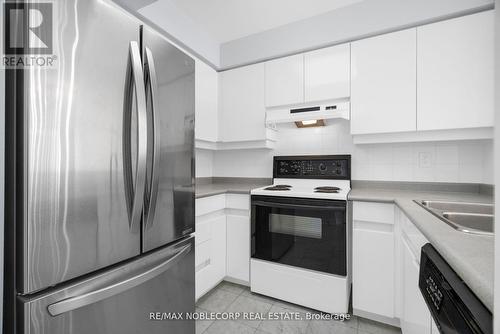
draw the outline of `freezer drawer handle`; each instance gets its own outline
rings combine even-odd
[[[150,106],[149,110],[151,110],[149,126],[152,130],[147,132],[151,137],[150,139],[153,143],[153,145],[148,145],[148,170],[151,174],[150,178],[149,193],[145,194],[150,196],[145,201],[146,204],[144,209],[146,226],[147,228],[153,225],[156,208],[157,197],[158,195],[159,172],[160,154],[159,149],[160,145],[160,131],[157,131],[158,123],[158,116],[157,118],[158,106],[157,100],[158,98],[158,84],[153,54],[149,48],[145,47],[145,71],[146,87],[149,87],[150,97],[149,95]]]
[[[158,276],[166,271],[178,262],[191,251],[191,246],[190,244],[183,247],[173,256],[167,260],[145,272],[127,279],[93,291],[74,297],[59,301],[48,306],[48,311],[52,316],[56,316],[66,312],[72,311],[77,309],[103,300],[131,289]]]
[[[147,124],[146,97],[142,65],[138,43],[132,40],[129,45],[129,56],[127,68],[127,75],[125,89],[124,114],[123,127],[123,149],[125,186],[129,218],[129,226],[132,231],[136,233],[140,231],[140,224],[142,213],[145,188],[146,176],[147,146]],[[131,123],[133,96],[134,89],[136,94],[135,99],[137,114],[137,161],[132,163],[131,144],[131,135],[132,127]],[[133,176],[133,170],[132,166],[135,162],[136,167],[135,172],[135,183]]]

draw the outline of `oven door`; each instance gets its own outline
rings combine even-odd
[[[308,199],[302,198],[263,196],[251,196],[251,204],[251,254],[252,258],[303,268],[337,275],[346,276],[347,265],[346,256],[346,201]]]

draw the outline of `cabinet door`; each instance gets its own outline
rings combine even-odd
[[[419,271],[419,264],[417,259],[404,239],[402,241],[403,263],[403,318],[401,321],[402,330],[403,334],[431,334],[431,317],[430,313],[418,287]]]
[[[304,54],[305,98],[305,102],[327,100],[350,97],[350,43],[309,52]]]
[[[220,74],[221,86],[221,104],[219,126],[220,140],[225,142],[261,140],[266,139],[265,117],[264,94],[264,64],[260,63],[231,70],[225,71]]]
[[[266,106],[269,107],[284,105],[295,104],[304,102],[304,56],[302,54],[292,56],[269,61],[265,63],[265,94]]]
[[[366,134],[411,131],[416,131],[416,29],[410,29],[362,40],[351,43],[351,134]]]
[[[419,27],[417,28],[418,60],[417,70],[418,90],[418,130],[426,130],[483,127],[494,126],[494,15],[493,10]]]
[[[248,216],[227,215],[227,230],[227,276],[231,278],[236,279],[242,282],[249,282],[250,250],[250,220]]]
[[[218,103],[218,75],[216,71],[201,61],[197,60],[196,62],[195,81],[195,114],[196,118],[195,127],[195,138],[201,140],[214,142],[217,141],[217,127],[218,117],[217,113]]]
[[[390,231],[369,230],[365,228],[354,228],[353,235],[353,309],[360,310],[392,318],[394,313],[394,232]],[[366,225],[383,226],[385,230],[388,228],[392,229],[392,226],[387,224],[373,224],[365,223]]]
[[[214,277],[217,283],[225,277],[226,273],[226,215],[217,218],[212,221],[211,240],[211,245],[212,263],[214,267]]]
[[[196,297],[197,299],[217,285],[226,276],[226,216],[223,215],[201,223],[197,223],[195,236],[196,242],[195,262],[196,270]]]

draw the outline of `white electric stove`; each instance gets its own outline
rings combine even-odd
[[[251,190],[251,261],[250,284],[252,291],[328,313],[348,313],[351,282],[350,254],[351,240],[350,209],[346,200],[350,189],[350,168],[351,160],[349,155],[330,155],[326,156],[288,156],[274,157],[273,166],[273,185]]]

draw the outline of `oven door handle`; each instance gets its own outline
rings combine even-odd
[[[299,208],[308,209],[314,209],[325,210],[332,209],[345,211],[346,209],[345,205],[340,205],[336,206],[332,205],[327,206],[315,205],[293,204],[278,203],[274,202],[260,201],[254,201],[253,200],[252,205],[262,206],[274,208],[295,209]]]

